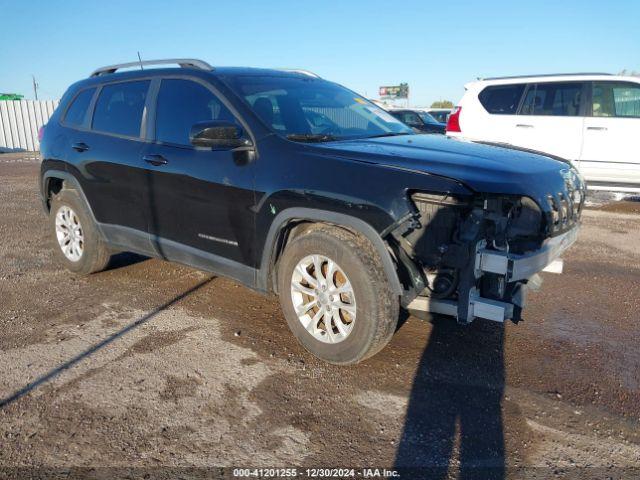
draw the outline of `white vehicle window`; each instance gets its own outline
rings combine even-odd
[[[524,84],[517,84],[513,85],[500,85],[490,86],[481,91],[479,95],[479,100],[488,113],[493,114],[515,114],[521,99],[525,86]]]
[[[592,108],[593,116],[598,117],[640,117],[640,85],[631,83],[617,82],[594,82],[593,86],[592,103]]]
[[[520,113],[524,115],[571,116],[578,116],[580,112],[580,105],[583,88],[583,83],[569,82],[567,83],[547,83],[531,85],[527,91]]]

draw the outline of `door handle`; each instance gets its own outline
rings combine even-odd
[[[527,124],[516,124],[516,127],[521,128],[533,128],[533,125]]]
[[[72,148],[78,152],[82,152],[86,151],[90,148],[86,143],[82,142],[72,143]]]
[[[148,155],[144,155],[143,158],[144,161],[151,164],[155,166],[159,166],[168,164],[168,160],[164,157],[162,155],[154,154],[150,154]]]
[[[601,131],[605,131],[608,129],[605,127],[590,126],[586,128],[588,129],[587,130]]]

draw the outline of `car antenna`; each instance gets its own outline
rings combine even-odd
[[[140,52],[138,51],[137,53],[140,65],[141,70],[145,70],[143,68],[143,64],[141,58]]]

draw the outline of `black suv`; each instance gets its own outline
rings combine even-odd
[[[575,240],[584,198],[584,182],[570,164],[535,154],[430,135],[415,135],[412,130],[360,95],[307,71],[212,67],[199,60],[181,59],[140,63],[140,70],[117,72],[136,63],[104,67],[69,88],[44,131],[42,141],[41,192],[58,258],[68,269],[81,275],[103,270],[114,252],[129,251],[175,261],[232,278],[257,291],[278,293],[288,325],[305,348],[322,359],[339,364],[357,363],[382,349],[396,330],[400,307],[419,314],[427,311],[454,316],[463,325],[477,318],[519,321],[526,287]],[[180,68],[141,69],[151,64],[176,63]]]

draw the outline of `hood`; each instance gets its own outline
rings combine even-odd
[[[562,162],[540,154],[531,153],[499,146],[485,145],[438,135],[409,135],[333,142],[316,145],[325,152],[355,160],[422,172],[446,177],[460,181],[477,192],[500,194],[524,195],[535,199],[541,206],[546,204],[547,195],[565,191],[568,180],[575,187],[582,186],[582,181],[570,164]]]

